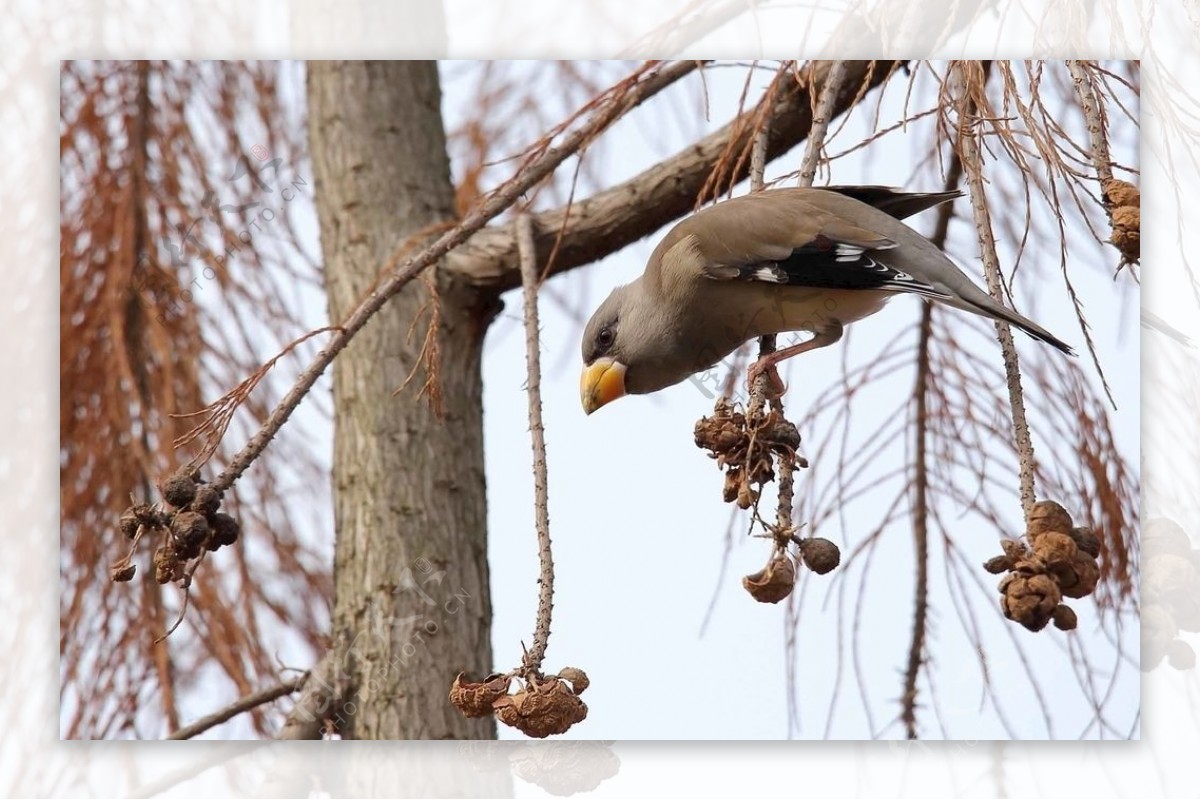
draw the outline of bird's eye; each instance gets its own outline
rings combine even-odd
[[[597,335],[597,343],[600,348],[606,350],[612,346],[615,337],[611,328],[602,328]]]

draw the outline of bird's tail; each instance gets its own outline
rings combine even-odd
[[[968,309],[977,313],[994,319],[999,318],[1015,326],[1033,338],[1052,346],[1064,353],[1072,356],[1076,355],[1073,348],[1031,320],[997,302],[991,302],[986,306],[965,298]]]

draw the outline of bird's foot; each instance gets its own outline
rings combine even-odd
[[[760,377],[765,377],[766,381],[765,393],[765,400],[771,400],[778,399],[784,395],[787,389],[774,362],[767,359],[760,358],[749,367],[747,374],[747,387],[752,393],[756,383]]]

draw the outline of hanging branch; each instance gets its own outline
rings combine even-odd
[[[1120,251],[1122,258],[1117,270],[1140,260],[1140,191],[1132,184],[1114,178],[1107,136],[1104,109],[1097,96],[1091,76],[1082,61],[1068,60],[1067,64],[1088,130],[1090,142],[1089,152],[1100,184],[1103,204],[1112,229],[1110,242]]]
[[[924,645],[928,628],[929,508],[929,485],[928,442],[930,422],[928,405],[931,380],[930,350],[932,335],[933,304],[926,302],[922,306],[916,362],[916,377],[913,398],[915,409],[915,473],[913,483],[914,504],[912,517],[915,558],[917,569],[912,631],[901,700],[901,717],[908,739],[918,739],[916,726],[917,682],[924,659]],[[944,203],[939,207],[935,229],[929,240],[940,249],[944,249],[953,210],[953,203]],[[962,162],[953,152],[944,186],[945,192],[957,189],[962,176]]]
[[[796,583],[796,565],[801,562],[820,575],[831,571],[840,561],[840,551],[831,541],[814,537],[803,539],[795,535],[793,520],[794,471],[808,462],[796,455],[801,440],[796,426],[786,419],[780,397],[771,398],[771,412],[764,415],[769,388],[780,380],[774,368],[761,372],[754,380],[744,415],[736,412],[723,400],[719,400],[712,416],[700,419],[695,428],[696,445],[710,449],[720,465],[728,465],[723,498],[744,508],[754,506],[753,520],[758,520],[758,491],[749,488],[752,483],[761,487],[772,475],[773,464],[777,470],[778,499],[775,525],[764,525],[775,543],[765,568],[743,578],[743,587],[759,602],[778,603],[790,595]],[[801,184],[811,186],[845,70],[840,61],[829,67],[813,119],[802,169]],[[763,111],[750,154],[751,191],[760,191],[765,187],[764,172],[772,118]],[[767,335],[759,337],[759,359],[765,358],[776,350],[776,336]],[[798,552],[794,560],[788,556],[788,546],[795,543]],[[815,74],[816,65],[810,65],[810,74]]]
[[[1090,141],[1090,154],[1102,187],[1113,178],[1110,155],[1104,121],[1101,108],[1089,75],[1082,62],[1077,60],[1067,60],[1067,64],[1087,127]]]
[[[548,517],[548,484],[546,451],[540,389],[540,330],[537,303],[539,284],[532,220],[526,212],[517,219],[518,243],[520,255],[524,302],[524,322],[526,342],[527,388],[529,425],[533,454],[533,467],[535,483],[535,522],[539,551],[539,591],[536,627],[532,647],[525,655],[523,665],[527,674],[540,674],[547,647],[552,615],[554,571]]]
[[[203,717],[188,725],[178,729],[166,738],[170,740],[184,740],[192,738],[240,714],[276,700],[300,689],[310,674],[306,672],[297,677],[240,698],[224,708]]]
[[[1004,303],[1001,273],[984,186],[982,159],[976,138],[979,134],[973,129],[976,110],[965,66],[960,64],[958,70],[962,92],[960,100],[958,141],[960,156],[964,166],[983,265],[989,293],[997,302]],[[1009,323],[997,320],[995,324],[1003,358],[1015,441],[1019,459],[1020,496],[1024,514],[1027,520],[1035,501],[1035,461],[1031,436],[1027,420],[1021,380],[1019,359]],[[989,74],[988,66],[984,66],[978,87],[981,92]]]
[[[550,633],[553,604],[554,571],[549,530],[547,465],[540,388],[540,350],[537,302],[540,279],[532,218],[526,211],[517,216],[516,227],[523,289],[526,350],[528,413],[532,447],[535,484],[535,523],[539,548],[539,599],[533,645],[526,651],[521,666],[503,674],[493,674],[479,682],[460,672],[448,693],[451,703],[467,717],[495,716],[499,721],[537,738],[564,733],[587,716],[587,707],[579,697],[589,684],[586,674],[578,668],[566,667],[556,675],[544,676],[542,668]],[[513,682],[518,683],[518,691],[509,694]]]

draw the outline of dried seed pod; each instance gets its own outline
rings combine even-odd
[[[1114,228],[1119,228],[1125,231],[1136,233],[1140,232],[1140,209],[1136,206],[1121,206],[1113,209],[1112,215]]]
[[[750,508],[758,498],[758,492],[750,488],[750,480],[742,479],[739,484],[736,500],[738,507],[744,510]]]
[[[1032,631],[1039,631],[1049,623],[1057,606],[1061,602],[1062,594],[1056,582],[1048,575],[1040,574],[1026,575],[1018,573],[1010,573],[1002,582],[1001,608],[1006,618],[1015,621]]]
[[[1000,540],[1000,544],[1003,552],[1014,564],[1026,558],[1029,554],[1029,550],[1024,544],[1017,540],[1005,538]]]
[[[119,519],[119,528],[121,532],[127,539],[134,539],[140,525],[139,515],[135,512],[135,507],[131,507],[123,511]]]
[[[587,705],[558,679],[553,677],[535,687],[527,687],[513,694],[499,698],[494,705],[496,717],[505,724],[516,728],[531,737],[540,738],[563,733],[587,717]]]
[[[1052,574],[1062,569],[1068,568],[1079,551],[1077,544],[1071,536],[1066,533],[1050,532],[1045,532],[1037,537],[1033,547],[1034,552],[1043,562]]]
[[[1109,241],[1117,248],[1125,262],[1129,263],[1140,261],[1140,230],[1132,230],[1122,227],[1114,227]]]
[[[1190,670],[1195,668],[1196,664],[1196,653],[1189,644],[1181,639],[1175,639],[1168,645],[1167,654],[1168,663],[1174,668],[1178,670]]]
[[[571,667],[565,667],[558,673],[558,677],[569,681],[573,690],[576,695],[580,695],[591,685],[587,675],[582,669]]]
[[[804,564],[815,573],[822,575],[831,571],[837,567],[840,562],[840,550],[834,543],[827,539],[819,537],[812,537],[801,540],[799,547]]]
[[[208,485],[202,485],[197,488],[195,496],[190,505],[190,510],[204,515],[209,518],[219,510],[221,503],[221,495],[212,487]]]
[[[794,451],[799,448],[801,441],[800,435],[796,426],[773,409],[767,417],[762,434],[765,441],[773,448]]]
[[[1082,552],[1077,552],[1076,556],[1065,566],[1054,573],[1064,595],[1076,599],[1088,596],[1093,593],[1099,580],[1099,568],[1095,559],[1086,553]]]
[[[1000,574],[1012,569],[1014,565],[1013,559],[1006,555],[999,555],[991,558],[983,564],[985,570],[992,574]]]
[[[1065,631],[1076,630],[1078,622],[1076,613],[1068,606],[1064,604],[1059,604],[1054,610],[1052,617],[1054,626],[1059,629]]]
[[[135,574],[136,570],[136,565],[132,563],[120,563],[112,565],[110,572],[110,578],[112,582],[126,582],[131,581]]]
[[[741,470],[737,468],[731,468],[725,474],[723,490],[723,501],[727,503],[736,501],[743,482]]]
[[[1104,181],[1102,186],[1103,196],[1107,204],[1113,208],[1124,206],[1140,206],[1140,192],[1138,188],[1130,183],[1119,179],[1111,178]]]
[[[194,558],[199,555],[209,535],[210,528],[208,522],[202,514],[188,511],[177,514],[171,524],[175,550],[181,558],[186,559]]]
[[[1101,546],[1099,538],[1094,533],[1090,527],[1082,526],[1072,528],[1069,534],[1076,544],[1078,549],[1095,558],[1099,558]]]
[[[482,681],[474,681],[463,671],[456,676],[449,693],[450,702],[465,716],[473,718],[487,716],[493,712],[493,703],[507,694],[511,678],[493,673]]]
[[[160,487],[164,500],[176,508],[186,507],[194,499],[196,492],[196,483],[184,470],[180,470],[169,477]]]
[[[1040,534],[1048,532],[1068,533],[1074,526],[1072,520],[1068,512],[1059,503],[1052,501],[1039,501],[1033,505],[1029,517],[1027,527],[1027,537],[1032,544]]]
[[[205,545],[210,550],[215,550],[220,547],[234,544],[240,536],[240,527],[237,521],[229,514],[222,512],[218,512],[212,515],[210,526],[212,533]]]
[[[155,581],[160,584],[165,584],[181,578],[183,574],[183,566],[176,551],[169,544],[159,547],[155,552],[153,558],[155,569]]]
[[[743,586],[756,601],[763,603],[777,603],[789,596],[794,587],[796,579],[796,570],[791,558],[782,553],[772,557],[763,569],[742,579]]]

